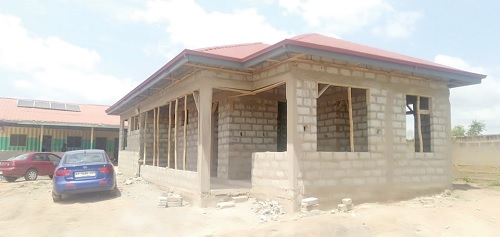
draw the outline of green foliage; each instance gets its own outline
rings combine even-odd
[[[486,126],[484,122],[476,120],[473,120],[469,126],[467,130],[461,125],[457,125],[452,128],[452,136],[456,137],[473,136],[477,136],[482,135],[483,132],[486,131]]]
[[[457,137],[461,137],[465,136],[466,132],[465,128],[463,128],[465,127],[461,125],[457,125],[452,128],[452,136]]]
[[[471,183],[472,181],[472,179],[468,177],[464,177],[463,180],[467,183]]]
[[[467,131],[467,136],[475,136],[482,135],[482,132],[486,131],[486,126],[483,122],[475,120],[473,120]]]

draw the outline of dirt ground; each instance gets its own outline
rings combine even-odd
[[[200,208],[189,206],[165,208],[158,208],[159,196],[166,191],[144,181],[138,180],[129,185],[125,185],[126,176],[118,175],[120,194],[115,197],[102,194],[89,194],[66,197],[61,203],[53,203],[50,195],[51,185],[49,178],[43,177],[30,183],[20,179],[12,184],[0,179],[0,237],[7,236],[173,236],[354,236],[500,236],[500,188],[473,184],[457,183],[451,195],[438,195],[391,203],[375,203],[355,204],[353,212],[347,213],[333,213],[325,210],[316,215],[304,217],[297,213],[281,215],[274,221],[263,222],[253,208],[255,204],[250,201],[236,204],[236,207],[224,209],[208,208]]]

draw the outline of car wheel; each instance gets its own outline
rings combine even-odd
[[[32,181],[37,179],[38,174],[36,170],[34,169],[30,169],[26,172],[25,176],[24,176],[26,181]]]
[[[52,196],[53,202],[58,202],[62,200],[62,195],[58,195],[53,192],[52,191]]]
[[[52,179],[53,177],[53,175],[49,175],[49,178]]]
[[[112,190],[108,191],[108,193],[110,196],[114,196],[113,197],[118,195],[119,191],[117,186],[116,185],[115,183],[115,188]]]
[[[8,176],[4,176],[5,180],[8,182],[14,182],[19,178],[16,177]]]

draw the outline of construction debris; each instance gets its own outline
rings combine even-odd
[[[183,205],[182,197],[181,195],[171,192],[169,193],[163,193],[162,196],[159,197],[159,207],[163,207],[161,208],[168,207],[182,207]]]
[[[241,203],[245,202],[249,199],[248,196],[244,195],[239,195],[241,196],[236,196],[232,197],[232,200],[236,203]]]
[[[133,177],[126,179],[124,182],[125,185],[130,185],[134,183],[139,183],[143,181],[143,179],[139,177]]]
[[[266,222],[270,220],[277,221],[278,216],[281,215],[285,214],[282,205],[278,204],[280,203],[276,201],[270,201],[269,199],[265,201],[256,201],[253,206],[254,211],[259,215],[259,218],[261,222]]]
[[[341,212],[348,212],[352,211],[353,208],[352,199],[348,198],[344,198],[343,200],[342,198],[342,204],[339,204],[338,207],[338,211]]]
[[[307,213],[313,211],[319,210],[319,202],[318,198],[313,197],[309,197],[309,198],[302,199],[301,204],[301,212],[303,213]]]
[[[233,201],[230,201],[226,202],[221,202],[217,203],[216,207],[219,209],[221,209],[230,208],[235,206],[235,202]]]

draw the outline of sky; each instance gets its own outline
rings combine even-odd
[[[230,44],[261,42],[271,44],[305,33],[316,33],[407,55],[469,71],[489,75],[481,84],[451,89],[452,126],[461,125],[467,128],[474,119],[486,124],[485,134],[500,134],[500,67],[500,1],[482,0],[475,1],[457,0],[348,0],[234,0],[230,1],[210,0],[45,0],[0,0],[0,97],[42,100],[86,104],[112,105],[183,50]]]

